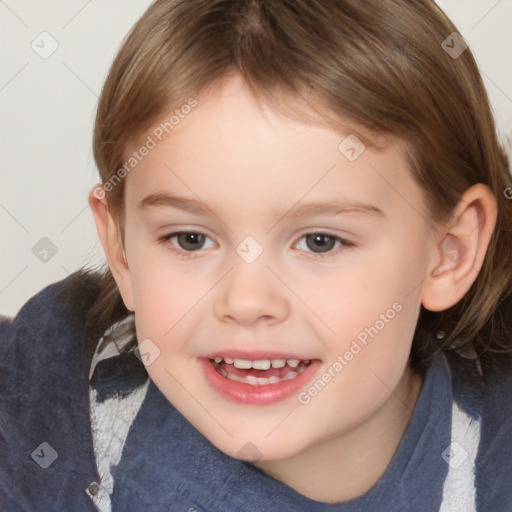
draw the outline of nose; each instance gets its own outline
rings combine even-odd
[[[235,323],[246,327],[258,324],[273,324],[281,322],[290,314],[290,303],[287,297],[285,287],[268,267],[262,259],[249,264],[242,261],[236,262],[233,268],[219,284],[214,306],[214,312],[216,317],[223,322]]]

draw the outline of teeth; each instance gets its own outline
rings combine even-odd
[[[241,369],[249,369],[268,370],[271,366],[274,368],[283,368],[287,363],[291,368],[296,368],[301,363],[301,359],[290,359],[256,360],[233,359],[228,357],[224,358],[218,356],[214,358],[215,363],[220,363],[223,361],[228,364],[234,364],[235,367]],[[311,360],[305,360],[304,363],[309,364]]]
[[[247,376],[245,380],[245,382],[251,385],[257,385],[259,384],[259,380],[257,377],[251,376]],[[243,378],[238,381],[244,382]]]
[[[243,369],[250,369],[252,364],[253,363],[249,360],[237,359],[234,360],[234,365],[236,368]]]
[[[286,376],[281,379],[282,380],[290,380],[296,377],[302,371],[290,371]]]
[[[222,368],[218,370],[221,375],[231,380],[248,384],[255,386],[260,385],[276,384],[282,381],[290,380],[294,378],[305,370],[307,366],[303,366],[298,370],[288,372],[286,376],[281,379],[277,376],[273,376],[269,378],[256,377],[249,375],[245,377],[241,377],[226,373]]]
[[[269,369],[271,365],[271,361],[269,360],[254,360],[256,361],[252,361],[252,368],[262,370],[267,370]]]
[[[259,378],[251,376],[249,376],[244,380],[240,380],[240,382],[244,382],[249,384],[252,385],[265,385],[271,383],[276,383],[280,381],[277,377],[277,382],[271,382],[273,381],[269,378]],[[274,379],[276,379],[275,376]]]

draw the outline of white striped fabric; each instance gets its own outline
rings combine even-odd
[[[439,512],[476,512],[475,496],[476,492],[474,468],[480,440],[480,420],[472,418],[459,408],[454,400],[452,408],[452,416],[451,443],[441,455],[449,465],[448,473],[444,485],[442,503]]]

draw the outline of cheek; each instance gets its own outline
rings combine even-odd
[[[167,311],[173,305],[171,300],[177,301],[178,297],[185,299],[188,292],[192,293],[193,286],[183,286],[187,279],[180,270],[180,266],[173,263],[171,253],[151,235],[145,232],[143,227],[134,222],[131,227],[131,231],[127,229],[126,242],[130,275],[134,293],[134,299],[137,313],[149,314],[164,310],[167,304]],[[177,289],[180,293],[174,293]]]
[[[376,309],[377,315],[360,314],[358,319],[347,317],[347,323],[351,322],[352,335],[348,334],[330,346],[329,356],[322,371],[305,391],[312,394],[311,403],[302,410],[307,415],[313,409],[327,416],[326,423],[334,434],[339,424],[344,429],[350,429],[374,413],[389,399],[404,373],[408,359],[417,316],[417,308],[413,300],[409,302],[403,301],[399,307],[392,308],[386,313],[386,309]],[[327,374],[329,382],[323,391],[318,392],[312,389],[316,386],[321,389],[315,382]],[[380,313],[384,314],[385,321],[379,318]]]
[[[297,294],[310,309],[315,312],[329,330],[322,330],[323,336],[345,340],[350,340],[361,332],[378,322],[378,328],[382,323],[380,316],[387,313],[386,320],[395,319],[397,305],[393,310],[393,304],[397,303],[402,304],[406,301],[415,300],[411,292],[418,281],[414,267],[409,256],[407,247],[401,252],[396,250],[396,244],[382,243],[364,251],[354,252],[346,259],[346,265],[337,270],[323,268],[314,278],[308,275],[299,273],[294,276],[288,276],[289,281],[293,277]]]
[[[133,281],[135,301],[135,315],[139,336],[148,337],[167,345],[167,340],[173,339],[173,349],[180,348],[176,344],[177,334],[181,332],[181,340],[186,335],[183,331],[189,323],[187,315],[199,300],[204,291],[198,289],[190,281],[176,273],[171,275],[166,275],[159,272],[152,273],[147,267],[141,274],[135,275]]]
[[[138,337],[148,338],[156,340],[165,339],[168,332],[186,312],[186,307],[194,298],[194,287],[186,284],[186,277],[180,275],[175,266],[169,264],[170,259],[166,258],[166,250],[162,247],[149,241],[144,241],[139,238],[137,243],[127,244],[129,259],[130,276],[133,290],[135,313]]]
[[[417,269],[410,258],[407,245],[401,253],[389,244],[359,260],[356,264],[350,266],[350,271],[344,272],[338,283],[331,279],[324,291],[323,307],[321,307],[321,294],[316,290],[311,300],[322,313],[322,319],[336,334],[323,334],[328,356],[326,368],[333,367],[331,372],[336,374],[337,392],[345,405],[351,403],[354,410],[359,409],[358,400],[369,401],[366,405],[371,410],[370,402],[376,404],[395,387],[401,376],[407,363],[420,307],[420,289],[414,287],[419,281]]]

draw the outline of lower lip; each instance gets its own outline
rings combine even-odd
[[[284,400],[295,393],[311,379],[321,365],[321,361],[312,361],[308,367],[301,373],[293,379],[282,381],[276,384],[258,385],[253,385],[231,380],[223,376],[216,371],[212,362],[209,359],[201,358],[197,361],[202,365],[206,380],[213,389],[228,399],[240,403],[258,405],[265,405],[274,404]]]

